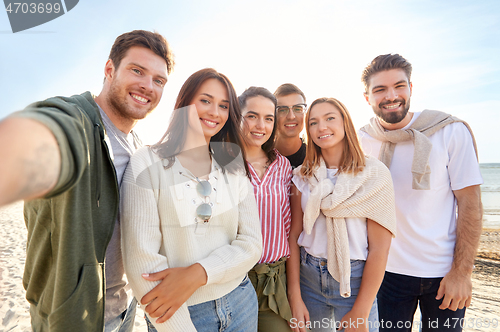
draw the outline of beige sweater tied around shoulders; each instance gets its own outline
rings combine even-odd
[[[467,123],[455,117],[443,112],[431,110],[424,110],[409,128],[387,131],[382,126],[379,119],[375,117],[370,120],[370,123],[360,129],[374,138],[383,142],[379,154],[379,158],[388,168],[390,167],[396,144],[400,142],[412,140],[414,143],[414,152],[411,171],[413,176],[412,184],[412,188],[416,190],[430,190],[430,176],[431,170],[429,164],[429,159],[432,148],[432,144],[428,137],[440,130],[451,123],[460,122],[464,124],[471,134],[477,157],[477,149],[475,140],[471,129]]]
[[[311,193],[305,209],[303,222],[305,233],[310,234],[320,211],[326,216],[326,222],[328,239],[327,248],[327,269],[334,279],[340,283],[340,292],[342,297],[350,297],[350,257],[348,237],[345,218],[354,217],[367,218],[376,222],[391,232],[394,237],[396,233],[396,220],[394,194],[392,180],[389,170],[377,159],[370,157],[366,157],[366,166],[358,174],[341,172],[338,176],[335,186],[327,176],[327,168],[323,159],[321,157],[320,166],[315,171],[313,175],[307,179]],[[300,174],[300,167],[295,170],[296,174]]]

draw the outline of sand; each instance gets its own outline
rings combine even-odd
[[[24,268],[26,239],[27,234],[22,214],[22,203],[20,202],[0,209],[0,332],[5,331],[20,332],[31,331],[30,324],[29,305],[25,298],[25,292],[21,282]],[[472,305],[467,311],[464,322],[466,326],[464,331],[500,331],[500,230],[489,229],[483,231],[478,257],[473,275],[473,300]],[[143,311],[138,307],[136,318],[134,332],[146,332],[147,328],[143,318]],[[497,327],[491,325],[496,321]],[[415,326],[413,331],[419,331]]]
[[[0,209],[0,332],[26,332],[31,331],[29,308],[29,304],[25,298],[25,291],[22,284],[22,278],[24,269],[27,232],[24,222],[22,210],[23,204],[20,202]],[[146,324],[143,318],[145,313],[139,308],[137,309],[134,332],[147,332]]]

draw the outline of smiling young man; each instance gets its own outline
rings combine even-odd
[[[15,113],[0,123],[0,141],[10,143],[0,145],[0,206],[21,199],[25,200],[24,214],[28,231],[27,256],[23,281],[30,307],[32,331],[97,331],[132,332],[136,302],[127,293],[128,288],[122,261],[118,206],[121,179],[132,153],[141,145],[132,129],[138,121],[154,110],[161,98],[168,75],[174,67],[173,56],[166,40],[159,34],[141,30],[136,30],[120,36],[116,39],[105,67],[105,81],[101,92],[96,98],[88,92],[70,97],[56,97],[29,105],[25,110]]]
[[[302,164],[306,153],[306,145],[300,137],[300,134],[304,126],[304,115],[307,107],[306,102],[306,98],[303,92],[296,86],[287,82],[278,87],[274,94],[277,100],[277,130],[276,149],[289,160],[293,168],[295,168]]]
[[[397,221],[397,235],[391,246],[385,276],[377,297],[381,331],[410,331],[417,304],[421,307],[422,331],[441,330],[461,331],[460,323],[456,324],[465,314],[465,308],[470,305],[472,293],[471,276],[482,227],[482,209],[479,186],[482,182],[472,132],[466,123],[450,115],[436,111],[409,112],[412,89],[411,77],[412,65],[397,53],[377,56],[365,69],[362,77],[365,87],[364,97],[372,107],[376,116],[360,132],[361,143],[366,154],[377,157],[390,168],[395,189]]]

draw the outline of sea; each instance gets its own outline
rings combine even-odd
[[[489,228],[500,229],[500,163],[481,163],[480,168],[484,183],[481,186],[482,200],[484,212],[483,217],[483,228]]]

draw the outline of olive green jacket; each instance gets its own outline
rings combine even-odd
[[[35,332],[47,331],[76,332],[102,331],[104,324],[104,303],[105,293],[104,260],[106,249],[112,235],[119,204],[119,194],[115,170],[105,140],[105,134],[98,108],[90,92],[68,98],[56,97],[32,104],[14,116],[31,118],[43,123],[52,131],[58,142],[62,159],[61,172],[55,188],[43,198],[25,202],[24,215],[28,233],[26,252],[27,256],[23,280],[27,299],[31,305],[32,327]]]

